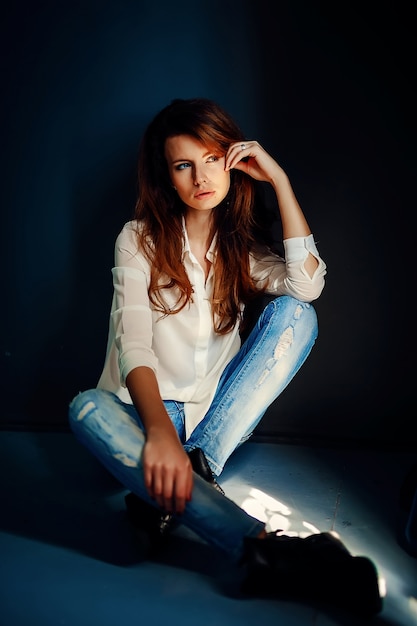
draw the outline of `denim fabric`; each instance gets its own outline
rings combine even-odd
[[[269,406],[289,383],[306,359],[317,337],[317,319],[313,306],[288,296],[282,296],[269,303],[260,316],[256,325],[238,353],[225,368],[210,409],[188,439],[184,441],[184,416],[182,403],[166,400],[165,405],[186,450],[202,447],[214,474],[219,475],[231,453],[249,437]],[[98,388],[79,393],[70,404],[69,419],[73,433],[125,487],[152,505],[157,505],[148,495],[144,484],[141,459],[145,438],[141,421],[133,405],[124,403],[113,393]],[[257,536],[265,526],[195,474],[192,499],[181,516],[181,522],[205,540],[237,560],[242,556],[243,536]]]
[[[316,312],[310,304],[299,301],[289,296],[283,296],[275,299],[268,304],[260,316],[256,325],[238,353],[225,368],[209,411],[191,435],[185,445],[187,450],[199,447],[203,449],[214,474],[218,476],[223,469],[225,463],[236,447],[248,439],[270,405],[286,387],[305,361],[311,350],[317,337],[318,329]]]

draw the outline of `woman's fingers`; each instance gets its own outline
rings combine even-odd
[[[189,463],[179,468],[156,464],[150,467],[145,468],[144,474],[146,487],[150,496],[154,499],[163,510],[169,513],[183,513],[186,503],[191,498],[192,486],[192,473],[191,464]]]
[[[178,513],[182,513],[184,511],[187,501],[191,500],[191,496],[193,481],[193,477],[191,465],[186,470],[176,475],[173,491],[174,495],[173,501],[174,500],[175,511]]]
[[[231,144],[228,151],[226,155],[226,159],[225,164],[226,169],[232,169],[240,161],[244,158],[248,158],[254,150],[258,144],[257,142],[253,141],[243,141],[243,142]]]
[[[281,168],[278,164],[264,149],[257,141],[252,140],[231,144],[226,155],[225,164],[225,169],[237,169],[244,172],[251,177],[259,181],[266,181],[271,182]]]

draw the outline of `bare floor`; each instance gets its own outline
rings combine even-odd
[[[123,497],[125,492],[74,439],[70,433],[34,433],[0,432],[0,471],[1,493],[0,522],[0,626],[117,626],[124,624],[211,626],[256,625],[310,626],[351,625],[369,623],[346,610],[315,606],[286,600],[247,598],[240,593],[242,571],[188,532],[178,529],[161,552],[151,558],[132,532],[126,517]],[[230,459],[219,481],[229,496],[254,516],[267,521],[270,528],[301,536],[320,531],[336,531],[351,553],[370,557],[377,567],[385,595],[382,612],[370,620],[373,625],[412,626],[417,625],[417,559],[402,543],[402,525],[407,514],[399,503],[400,490],[407,472],[417,462],[417,454],[401,451],[351,449],[250,441],[242,446]]]

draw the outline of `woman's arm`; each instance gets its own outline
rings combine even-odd
[[[296,198],[287,174],[282,168],[262,147],[257,141],[248,141],[231,145],[226,156],[226,169],[237,169],[244,172],[256,180],[271,183],[276,195],[282,224],[283,240],[298,237],[306,237],[312,233],[302,210]],[[312,276],[318,266],[318,261],[310,252],[304,264],[307,273]]]
[[[152,316],[148,294],[149,264],[146,258],[138,251],[136,225],[130,222],[123,229],[117,239],[115,247],[115,265],[113,272],[114,299],[111,320],[115,342],[118,352],[118,361],[121,383],[127,387],[132,401],[140,416],[145,429],[146,441],[143,453],[144,480],[149,493],[165,511],[181,513],[191,495],[193,477],[191,463],[184,450],[162,400],[155,372],[158,360],[152,349]]]
[[[176,431],[167,413],[159,392],[158,383],[154,372],[150,367],[140,366],[130,371],[126,379],[126,384],[134,404],[141,418],[145,428],[146,438],[143,454],[144,479],[146,487],[149,493],[166,512],[183,512],[187,501],[191,499],[193,476],[191,463],[181,444]]]

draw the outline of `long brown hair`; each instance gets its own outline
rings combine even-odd
[[[192,300],[193,289],[182,262],[183,240],[182,218],[185,208],[172,186],[165,157],[165,142],[168,137],[183,135],[192,136],[223,156],[231,143],[245,140],[244,135],[232,118],[216,103],[205,98],[187,99],[177,99],[160,111],[146,129],[140,146],[138,168],[138,197],[135,208],[135,218],[138,222],[138,244],[150,261],[151,269],[149,296],[154,307],[166,315],[178,313]],[[253,246],[259,227],[254,216],[254,206],[257,196],[255,180],[238,170],[232,170],[230,188],[225,200],[213,210],[213,234],[217,233],[214,267],[214,286],[212,299],[213,323],[216,332],[222,334],[229,332],[240,318],[241,303],[246,304],[260,291],[250,276],[249,253]],[[174,287],[178,294],[177,304],[169,309],[164,300],[163,291]]]

